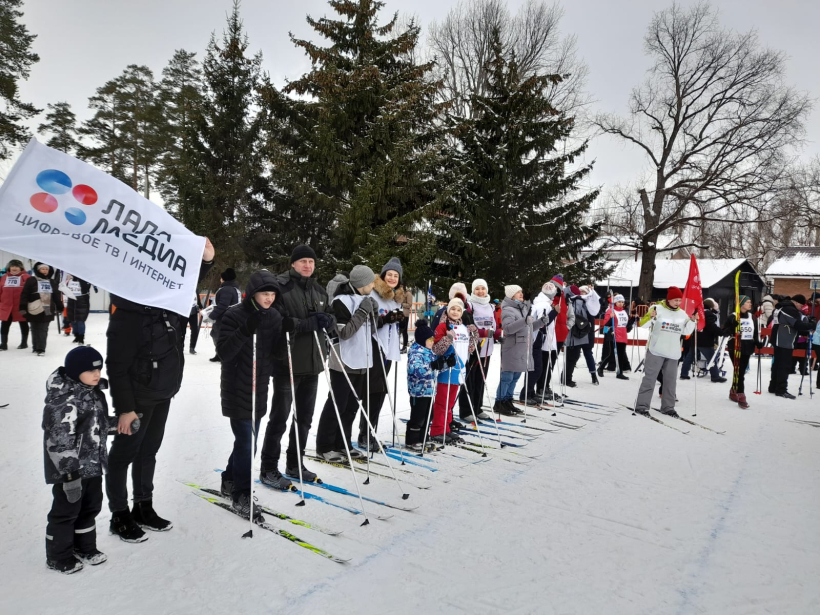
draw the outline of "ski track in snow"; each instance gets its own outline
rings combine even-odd
[[[16,350],[0,353],[0,397],[3,440],[0,474],[3,550],[0,554],[0,613],[87,614],[102,606],[116,613],[324,613],[329,612],[574,614],[637,615],[820,614],[820,535],[813,520],[820,508],[818,430],[785,419],[818,419],[818,403],[805,396],[791,402],[748,392],[751,409],[744,411],[727,400],[729,386],[698,380],[698,422],[728,432],[720,436],[669,418],[664,421],[691,431],[685,436],[623,410],[584,424],[584,429],[541,434],[521,452],[544,454],[523,466],[500,460],[466,466],[480,457],[465,450],[453,451],[465,459],[439,458],[440,473],[452,481],[430,480],[430,490],[409,489],[410,499],[402,503],[396,485],[375,476],[366,487],[357,473],[362,495],[421,508],[408,514],[365,503],[367,512],[394,516],[360,528],[363,518],[311,500],[297,508],[298,496],[257,488],[259,502],[300,519],[345,532],[335,538],[268,517],[268,522],[351,562],[345,565],[330,562],[262,529],[243,541],[247,524],[193,495],[177,478],[218,489],[219,477],[212,469],[226,464],[233,437],[219,407],[219,366],[208,362],[214,346],[203,330],[195,357],[188,355],[183,388],[172,405],[155,478],[155,508],[175,524],[169,533],[151,533],[148,542],[131,546],[109,535],[107,501],[97,519],[98,547],[110,557],[107,563],[66,577],[45,569],[44,532],[52,493],[43,481],[41,420],[46,379],[73,345],[51,328],[45,358]],[[594,388],[580,366],[573,398],[598,403],[632,403],[641,374],[631,374],[628,383],[608,375]],[[308,461],[307,465],[329,482],[356,491],[349,471]],[[91,315],[86,339],[104,352],[106,315]],[[678,383],[679,413],[688,418],[694,410],[694,380]],[[308,486],[307,490],[344,506],[358,507],[358,500]],[[400,418],[410,415],[402,364],[397,405]],[[320,376],[313,434],[327,394],[325,378]],[[392,430],[388,409],[383,409],[379,432],[389,441]],[[492,393],[498,380],[498,358],[493,359],[489,376]],[[753,361],[746,388],[753,389],[757,362]],[[10,346],[16,348],[19,329],[12,328]],[[432,475],[421,467],[407,465],[407,470]],[[491,426],[482,433],[492,441],[496,435]],[[791,391],[796,392],[799,376],[791,376]],[[551,418],[551,412],[533,411],[538,418]],[[764,388],[770,371],[765,361]],[[532,418],[531,425],[549,426]]]

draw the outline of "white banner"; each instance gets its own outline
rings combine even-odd
[[[11,252],[42,261],[134,302],[167,309],[185,315],[190,313],[206,239],[194,235],[163,209],[140,195],[127,185],[88,164],[39,143],[32,139],[0,188],[0,248]]]

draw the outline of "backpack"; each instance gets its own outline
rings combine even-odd
[[[581,310],[576,308],[577,302],[573,300],[573,308],[575,312],[575,321],[572,330],[572,336],[578,338],[587,337],[589,333],[591,324],[585,307],[583,304],[583,299],[581,299]]]

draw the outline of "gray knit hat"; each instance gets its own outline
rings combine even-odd
[[[381,276],[383,276],[386,272],[391,270],[396,271],[399,275],[399,281],[401,282],[403,275],[403,271],[401,263],[398,257],[392,257],[383,267],[381,270]]]
[[[365,287],[373,282],[376,277],[372,269],[365,265],[356,265],[351,271],[349,277],[349,282],[353,288],[357,289]]]

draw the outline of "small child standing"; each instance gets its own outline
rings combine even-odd
[[[46,535],[47,567],[68,575],[83,569],[83,563],[97,565],[106,561],[107,556],[96,549],[95,520],[102,507],[102,475],[107,466],[107,450],[108,408],[103,389],[107,388],[107,381],[100,377],[103,359],[99,352],[87,345],[70,350],[65,359],[65,365],[51,374],[48,380],[42,426],[44,433],[44,461],[46,482],[53,485],[53,504],[49,514]]]
[[[478,331],[474,324],[465,326],[462,321],[464,305],[460,298],[452,298],[435,332],[433,352],[447,363],[439,373],[433,409],[433,419],[430,429],[430,436],[435,443],[458,443],[461,439],[451,433],[454,426],[452,412],[460,387],[465,381],[465,368],[470,355],[475,351],[474,334]]]
[[[424,436],[429,427],[428,423],[435,390],[435,377],[434,370],[441,370],[444,365],[444,359],[435,355],[432,350],[434,342],[434,332],[429,326],[427,320],[419,319],[416,324],[414,344],[409,348],[407,374],[411,413],[407,424],[405,443],[408,448],[418,452],[422,451]]]

